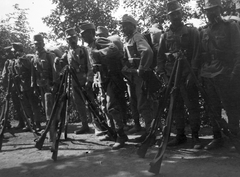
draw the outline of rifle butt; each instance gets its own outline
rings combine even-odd
[[[155,137],[156,139],[155,135],[150,135],[147,139],[143,141],[137,152],[138,156],[141,158],[145,158],[145,156],[149,147],[151,147],[155,142]]]
[[[150,164],[150,167],[148,171],[155,174],[159,174],[162,161],[163,156],[160,158],[158,158],[154,160],[151,162],[150,162],[149,166]]]
[[[39,138],[36,142],[35,147],[39,150],[41,150],[43,146],[44,142],[44,141],[46,137],[47,131],[46,133],[44,132]]]

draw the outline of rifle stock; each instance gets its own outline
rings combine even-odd
[[[59,102],[61,94],[60,94],[62,86],[63,86],[65,80],[66,74],[66,72],[64,72],[64,75],[62,77],[61,82],[59,86],[58,91],[56,95],[56,100],[55,98],[54,104],[51,111],[50,118],[44,131],[42,134],[36,141],[35,147],[40,150],[41,150],[44,143],[44,141],[48,132],[49,131],[53,121],[54,121],[56,112],[58,108],[59,104]]]
[[[144,158],[146,154],[147,150],[150,146],[153,140],[154,137],[155,139],[155,133],[157,129],[160,122],[161,117],[164,112],[164,110],[166,107],[168,100],[169,95],[171,88],[175,73],[175,71],[177,67],[177,62],[176,60],[173,67],[173,71],[167,84],[167,88],[166,88],[164,96],[161,104],[158,105],[157,113],[155,117],[152,121],[150,130],[148,135],[145,140],[141,143],[141,145],[138,150],[137,153],[139,156],[139,157]]]

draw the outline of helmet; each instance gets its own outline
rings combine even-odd
[[[221,4],[221,0],[205,0],[205,5],[204,9],[210,9],[218,6],[221,7],[222,7]]]
[[[41,34],[37,34],[33,36],[33,39],[34,43],[44,42],[43,41],[43,36]]]
[[[80,23],[79,29],[80,27],[80,33],[82,33],[86,31],[87,30],[91,29],[95,30],[95,25],[92,23],[88,21],[87,21]]]
[[[108,29],[103,26],[98,26],[96,31],[96,35],[101,34],[106,34],[107,37],[109,34]]]
[[[137,26],[137,21],[130,15],[126,14],[124,15],[123,15],[122,19],[120,23],[120,24],[128,22],[133,24],[133,25]]]
[[[171,0],[173,1],[168,1],[167,4],[167,13],[168,15],[176,11],[178,11],[182,9],[181,5],[179,4],[177,0]]]

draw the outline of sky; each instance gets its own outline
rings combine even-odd
[[[51,4],[51,0],[1,0],[0,9],[0,19],[4,19],[6,17],[5,15],[10,13],[13,12],[14,8],[13,7],[14,4],[19,4],[19,7],[22,8],[29,8],[28,14],[27,17],[31,27],[32,27],[35,33],[42,32],[48,32],[51,30],[42,22],[41,18],[50,15],[51,11],[55,6]]]

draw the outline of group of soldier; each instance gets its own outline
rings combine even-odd
[[[16,111],[21,115],[21,108],[17,102],[21,99],[26,113],[35,123],[37,128],[41,129],[39,104],[43,104],[47,122],[50,117],[52,106],[59,82],[60,72],[65,65],[71,66],[75,71],[80,85],[86,89],[90,98],[96,97],[93,88],[97,82],[101,98],[99,103],[106,113],[110,126],[117,132],[117,139],[111,149],[123,148],[128,139],[125,130],[127,106],[126,101],[126,92],[129,93],[132,117],[135,124],[129,132],[133,133],[141,130],[140,117],[144,120],[145,126],[144,133],[132,141],[141,142],[146,138],[156,111],[156,107],[161,100],[156,101],[150,95],[148,86],[149,74],[154,70],[167,83],[170,76],[173,71],[174,63],[180,51],[184,52],[190,67],[185,64],[181,65],[182,71],[180,75],[179,92],[176,99],[173,113],[176,124],[177,135],[174,139],[168,142],[168,146],[175,146],[185,143],[187,139],[185,132],[185,107],[187,107],[192,135],[193,149],[199,149],[204,147],[199,139],[200,121],[199,91],[190,68],[201,83],[208,96],[207,103],[214,107],[208,112],[213,130],[213,140],[204,148],[209,150],[223,146],[223,139],[218,122],[221,118],[222,107],[226,111],[228,118],[228,126],[233,134],[240,137],[239,121],[240,115],[240,91],[239,86],[240,82],[240,36],[239,25],[235,21],[225,20],[221,17],[221,0],[205,0],[204,10],[208,19],[208,24],[199,30],[182,22],[183,13],[182,8],[177,0],[172,0],[167,3],[167,14],[171,23],[169,29],[163,32],[154,25],[149,30],[153,45],[151,46],[144,35],[137,30],[138,23],[132,16],[125,14],[119,23],[122,27],[122,31],[125,37],[124,42],[117,34],[110,36],[107,28],[100,26],[96,29],[94,24],[88,21],[81,23],[79,27],[80,33],[76,32],[75,28],[70,28],[65,31],[66,39],[69,47],[67,51],[58,56],[53,52],[46,51],[43,37],[39,34],[34,35],[33,41],[36,51],[35,55],[25,55],[22,43],[14,43],[8,49],[15,55],[8,58],[13,60],[7,60],[2,75],[5,90],[8,82],[7,76],[10,71],[15,78],[19,78],[19,85],[14,85],[11,92]],[[82,97],[76,81],[72,79],[72,97],[82,123],[81,128],[74,132],[78,134],[83,134],[89,132],[87,107],[85,101]],[[19,127],[24,128],[24,119],[19,117]],[[19,86],[21,93],[21,98],[15,95],[17,86]],[[79,45],[79,36],[88,46]],[[112,140],[106,134],[102,140]],[[41,97],[41,103],[37,100]]]

